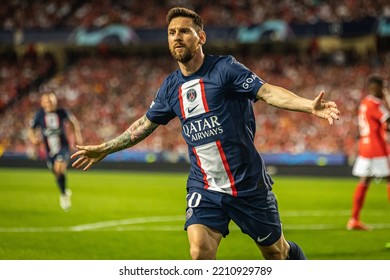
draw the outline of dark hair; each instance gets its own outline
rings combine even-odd
[[[194,24],[202,30],[203,30],[204,26],[203,27],[203,22],[200,16],[195,12],[189,9],[181,7],[175,7],[170,10],[167,15],[166,18],[168,25],[172,20],[173,19],[179,17],[185,17],[190,18],[192,19]]]
[[[367,81],[368,85],[373,84],[377,84],[375,85],[382,86],[384,82],[384,81],[382,77],[377,75],[373,75],[369,77]]]

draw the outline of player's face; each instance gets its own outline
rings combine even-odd
[[[379,98],[383,98],[384,94],[384,90],[383,85],[378,84],[376,83],[372,83],[370,86],[370,92],[375,96]]]
[[[41,105],[43,109],[47,112],[51,112],[55,111],[57,104],[57,100],[54,94],[46,94],[42,96],[41,101]]]
[[[168,26],[168,42],[170,51],[175,60],[182,63],[187,63],[193,58],[204,42],[204,31],[197,32],[191,18],[183,17],[178,17],[173,19]]]

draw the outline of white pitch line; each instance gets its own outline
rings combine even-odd
[[[182,221],[184,217],[185,216],[157,216],[155,217],[145,217],[128,219],[120,220],[116,220],[94,223],[81,225],[70,227],[70,231],[81,231],[98,229],[103,228],[120,226],[125,225],[141,224],[148,223],[165,222],[178,221]]]
[[[344,216],[348,216],[351,214],[351,210],[330,211],[325,211],[321,210],[317,211],[310,211],[306,210],[304,211],[280,211],[280,215],[282,218],[285,217],[323,217]],[[367,210],[363,213],[367,216],[383,216],[385,212],[386,211],[374,210]]]
[[[153,217],[144,217],[128,219],[120,220],[115,220],[93,223],[74,226],[66,227],[5,227],[1,227],[0,232],[68,232],[78,232],[90,230],[95,230],[113,227],[150,223],[165,222],[180,221],[184,220],[184,216],[155,216]]]
[[[145,217],[129,219],[120,220],[116,220],[94,223],[75,226],[65,227],[8,227],[1,227],[0,232],[64,232],[68,231],[73,232],[77,232],[89,230],[94,230],[112,227],[150,223],[182,221],[186,218],[183,216],[158,216],[156,217]]]
[[[185,216],[153,216],[151,217],[143,217],[119,220],[115,220],[99,222],[66,227],[0,227],[0,232],[4,233],[11,232],[19,233],[38,232],[78,232],[91,230],[126,231],[176,231],[183,230],[183,227],[162,225],[163,226],[138,226],[141,224],[167,222],[180,221],[184,222]],[[281,217],[307,217],[344,216],[348,217],[351,211],[281,211]],[[283,228],[289,230],[314,230],[337,229],[341,229],[340,226],[332,224],[315,224],[285,225],[284,223]],[[386,211],[370,211],[368,210],[364,213],[368,216],[383,216]],[[369,224],[375,229],[390,229],[390,224]],[[239,229],[232,226],[232,230]]]
[[[46,232],[64,232],[69,231],[69,227],[4,227],[0,228],[0,233],[19,233]]]

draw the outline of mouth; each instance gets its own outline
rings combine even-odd
[[[182,45],[176,45],[175,44],[174,49],[182,49],[185,47]]]

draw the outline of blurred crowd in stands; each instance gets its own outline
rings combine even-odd
[[[96,144],[114,137],[123,132],[133,121],[142,116],[150,105],[163,79],[177,67],[169,54],[160,55],[106,54],[104,55],[87,55],[73,56],[72,62],[63,70],[48,78],[37,88],[32,87],[28,93],[7,107],[0,115],[0,145],[7,151],[24,153],[32,148],[27,139],[27,128],[30,120],[39,106],[39,90],[54,89],[59,97],[59,105],[72,111],[80,121],[85,142],[89,144]],[[256,146],[262,153],[277,153],[284,152],[293,153],[308,152],[331,153],[344,153],[352,157],[356,154],[356,138],[358,134],[356,118],[358,104],[364,93],[364,87],[367,76],[376,73],[389,79],[390,53],[384,53],[380,59],[383,63],[377,63],[361,58],[352,63],[341,65],[333,63],[315,63],[309,55],[285,54],[248,54],[244,52],[232,53],[238,60],[246,65],[267,82],[285,87],[303,96],[313,99],[322,89],[326,93],[325,98],[336,101],[343,117],[331,128],[326,121],[307,114],[285,111],[257,102],[254,107],[257,118]],[[187,148],[181,136],[179,120],[175,119],[166,126],[160,127],[148,138],[132,149],[159,152],[165,150],[182,155],[187,153]],[[10,89],[18,86],[19,81],[23,83],[24,79],[9,79],[21,71],[27,71],[31,80],[38,70],[46,64],[48,55],[34,57],[32,62],[24,56],[17,64],[2,62],[0,86],[2,93],[14,91]],[[31,63],[37,66],[31,68]]]
[[[37,53],[33,45],[22,50],[11,49],[0,53],[0,154],[4,151],[24,153],[32,150],[27,138],[27,128],[30,120],[39,106],[39,92],[48,89],[54,89],[59,97],[59,105],[71,110],[80,121],[85,142],[89,144],[98,143],[112,138],[123,132],[133,121],[142,116],[152,101],[163,79],[176,68],[176,64],[168,54],[110,54],[109,50],[101,49],[101,53],[92,55],[69,56],[67,66],[59,71],[52,53]],[[334,52],[332,56],[321,57],[314,43],[307,53],[278,54],[265,52],[255,53],[239,49],[232,54],[267,82],[285,87],[305,97],[313,98],[323,89],[326,94],[325,98],[335,100],[340,108],[343,117],[333,127],[329,127],[327,122],[305,114],[279,110],[259,102],[254,105],[257,118],[256,146],[263,153],[298,152],[343,153],[353,158],[356,152],[357,123],[356,118],[357,105],[364,94],[364,84],[368,75],[375,73],[389,79],[390,53],[356,58],[352,53]],[[362,0],[323,1],[319,0],[284,0],[280,1],[228,0],[205,1],[201,0],[171,0],[167,1],[151,0],[28,0],[12,0],[3,2],[0,11],[0,30],[13,31],[24,29],[46,29],[86,27],[100,27],[117,22],[136,28],[166,28],[165,15],[172,6],[184,6],[196,10],[202,17],[207,26],[232,26],[258,24],[271,19],[282,19],[289,23],[305,23],[351,21],[371,17],[390,17],[390,2],[385,0],[366,1]],[[136,146],[134,150],[169,151],[182,155],[187,153],[187,148],[182,138],[179,121],[175,119],[168,125],[160,128],[147,139]]]
[[[23,54],[19,58],[15,51],[11,49],[7,51],[0,53],[0,113],[9,105],[17,100],[19,96],[24,94],[32,86],[41,84],[43,80],[54,74],[56,70],[56,63],[54,57],[49,53],[45,53],[43,56],[39,57],[33,45],[30,45]]]
[[[111,23],[120,23],[136,28],[148,28],[165,27],[165,15],[172,6],[183,6],[194,9],[200,14],[208,26],[232,26],[257,24],[272,19],[282,19],[289,23],[314,23],[319,21],[332,22],[357,20],[367,17],[390,17],[390,4],[388,0],[332,0],[328,1],[316,0],[284,0],[280,1],[266,0],[261,1],[247,0],[216,0],[212,1],[200,0],[170,0],[166,1],[154,0],[40,0],[12,0],[3,2],[0,11],[0,29],[7,30],[46,28],[74,28],[79,26],[90,27],[101,27]]]

